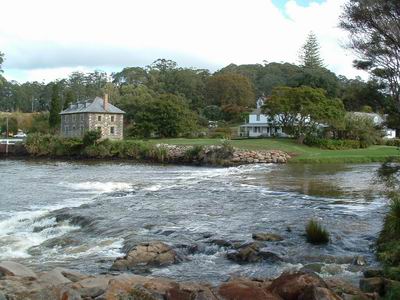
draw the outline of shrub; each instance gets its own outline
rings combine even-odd
[[[311,146],[318,147],[322,149],[333,150],[339,150],[354,149],[363,148],[361,142],[357,140],[343,140],[329,139],[325,139],[319,138],[315,136],[307,136],[304,141],[304,144]]]
[[[188,148],[185,152],[185,159],[191,161],[199,158],[203,152],[204,150],[204,146],[200,145],[196,145]]]
[[[84,136],[83,139],[83,143],[85,146],[94,145],[101,137],[101,132],[96,130],[91,130],[93,131],[87,131]]]
[[[228,127],[219,127],[211,130],[210,129],[209,136],[211,138],[228,139],[230,139],[232,135],[232,132],[230,128]]]
[[[319,224],[317,220],[311,219],[306,226],[306,234],[307,240],[309,243],[316,244],[325,244],[329,242],[329,235],[328,231]]]
[[[400,139],[389,139],[385,141],[385,145],[390,146],[400,147]]]

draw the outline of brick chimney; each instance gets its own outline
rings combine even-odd
[[[108,94],[104,94],[103,105],[105,111],[109,110],[108,109]]]

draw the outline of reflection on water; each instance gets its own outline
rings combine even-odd
[[[106,272],[116,257],[123,255],[124,249],[143,241],[160,240],[171,244],[188,259],[182,263],[164,268],[156,268],[149,270],[152,274],[171,277],[181,280],[203,280],[215,282],[226,279],[231,275],[266,277],[276,276],[285,269],[301,267],[310,263],[323,263],[322,275],[334,274],[357,281],[360,269],[352,265],[353,258],[358,255],[364,256],[370,264],[375,264],[372,246],[380,227],[386,203],[380,192],[379,186],[373,185],[374,174],[379,165],[292,164],[286,165],[257,165],[228,168],[207,168],[180,166],[164,166],[109,162],[103,163],[37,161],[33,162],[17,161],[0,161],[2,191],[0,195],[0,258],[17,260],[40,269],[48,269],[57,266],[66,266],[88,272]],[[274,232],[283,236],[284,242],[268,243],[267,248],[285,258],[283,263],[264,262],[255,264],[239,265],[225,259],[226,249],[210,244],[211,239],[223,239],[244,242],[250,241],[253,232]],[[319,218],[331,232],[332,242],[326,246],[313,246],[305,243],[304,228],[308,218]],[[187,249],[195,245],[199,251],[188,254]]]

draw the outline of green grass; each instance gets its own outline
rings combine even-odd
[[[307,240],[309,243],[316,244],[325,244],[329,242],[329,234],[327,230],[318,222],[316,220],[310,219],[306,226],[306,234]]]
[[[310,147],[305,145],[299,145],[294,140],[279,138],[268,138],[266,139],[249,139],[231,140],[230,142],[233,146],[241,149],[254,150],[282,150],[287,152],[294,157],[289,162],[320,163],[357,163],[382,162],[389,158],[394,158],[400,160],[400,150],[392,146],[374,146],[364,149],[336,150],[326,150],[314,147]],[[180,145],[217,145],[222,143],[222,140],[216,139],[192,139],[176,138],[174,139],[153,139],[149,142],[156,143],[162,143]]]

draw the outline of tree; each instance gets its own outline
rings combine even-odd
[[[272,95],[265,105],[263,109],[272,121],[278,127],[282,127],[297,138],[301,144],[306,136],[315,133],[320,125],[326,125],[336,127],[340,127],[344,116],[344,108],[342,102],[337,99],[331,99],[326,96],[326,92],[321,89],[316,89],[306,86],[293,88],[291,87],[279,87],[274,89]]]
[[[386,83],[389,90],[397,105],[397,110],[400,110],[400,2],[391,0],[351,0],[346,3],[341,18],[340,26],[349,32],[350,42],[348,46],[358,55],[358,59],[354,63],[357,68],[369,71],[375,77]]]
[[[136,132],[136,135],[145,137],[149,137],[153,134],[160,137],[176,137],[191,133],[195,128],[197,124],[197,119],[195,114],[189,110],[189,109],[184,98],[171,94],[162,94],[155,99],[146,102],[141,105],[135,115],[134,120]]]
[[[61,111],[61,102],[60,98],[59,87],[57,83],[54,83],[52,87],[52,94],[50,106],[49,124],[51,128],[55,129],[56,127],[57,129],[60,124],[61,120],[61,118],[59,114]]]
[[[71,103],[75,102],[75,96],[73,91],[72,90],[68,90],[66,93],[64,102],[63,107],[63,109],[67,109]]]
[[[4,53],[0,52],[0,73],[4,72],[3,71],[2,69],[2,65],[4,61]]]
[[[208,103],[211,105],[215,105],[220,106],[225,113],[226,117],[226,120],[232,120],[236,118],[249,107],[253,105],[255,100],[255,95],[253,86],[249,79],[242,75],[234,73],[228,73],[224,74],[218,74],[211,77],[209,79],[206,87]]]
[[[307,38],[305,43],[300,50],[299,59],[300,57],[300,64],[302,67],[312,69],[323,68],[324,66],[322,58],[320,56],[320,46],[318,40],[316,36],[313,32],[310,32]]]

